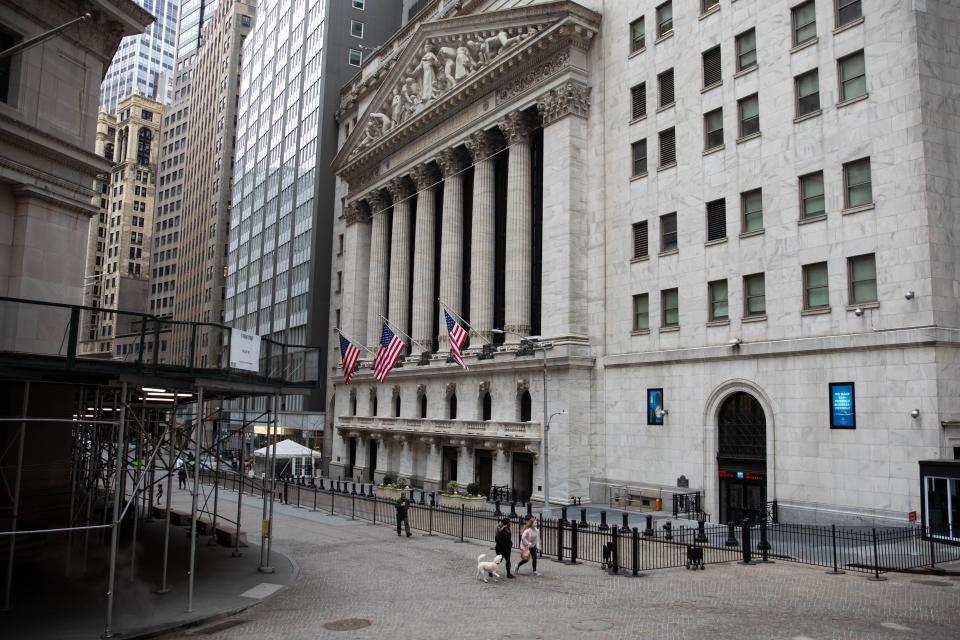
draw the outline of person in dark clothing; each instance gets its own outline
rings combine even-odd
[[[405,494],[401,494],[401,496],[396,503],[397,535],[401,537],[401,523],[405,526],[407,538],[411,536],[410,527],[408,520],[408,510],[410,502]]]
[[[183,466],[177,471],[178,483],[178,489],[186,489],[187,472]]]
[[[496,554],[501,555],[507,570],[507,578],[512,579],[515,577],[511,571],[511,561],[512,537],[509,518],[504,517],[495,534],[495,550]]]

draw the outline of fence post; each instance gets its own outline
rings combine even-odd
[[[377,504],[378,500],[374,495],[371,499],[373,504],[373,509],[372,524],[376,526]]]
[[[872,528],[873,547],[874,551],[874,575],[867,579],[873,581],[884,581],[888,579],[880,575],[878,542],[877,537],[876,528]]]
[[[670,521],[666,521],[662,526],[662,530],[664,533],[664,540],[673,540],[672,529],[672,525]]]
[[[459,542],[464,542],[464,534],[465,512],[464,506],[465,505],[461,504],[460,511],[460,538]]]
[[[843,574],[846,572],[838,569],[837,537],[836,530],[836,525],[832,523],[831,528],[832,547],[833,569],[834,570],[825,572],[830,575],[838,575]]]
[[[611,540],[613,544],[611,558],[610,574],[614,575],[619,575],[619,542],[618,527],[615,526],[611,528]]]
[[[755,564],[752,559],[750,535],[751,537],[751,526],[748,520],[745,520],[741,527],[742,547],[742,559],[741,564],[747,565],[751,565]]]
[[[580,524],[582,525],[586,525],[587,523],[586,509],[581,508],[580,511]]]
[[[333,515],[334,513],[334,505],[335,493],[333,488],[331,486],[330,493],[330,500],[331,498],[330,507],[330,514]]]
[[[288,505],[289,504],[288,493],[289,486],[288,481],[284,480],[283,493],[283,503]]]
[[[927,536],[928,540],[930,549],[931,569],[935,568],[936,559],[935,552],[934,540],[932,535],[928,532]],[[923,528],[920,529],[922,536]]]
[[[557,523],[557,562],[563,562],[563,532],[565,521],[565,519],[560,519]]]
[[[599,524],[599,529],[604,531],[608,529],[607,520],[605,511],[601,511],[600,513],[601,519],[600,526]]]
[[[654,535],[653,524],[653,516],[648,514],[645,518],[646,524],[643,534],[646,537],[651,537]]]
[[[511,501],[510,504],[511,511],[510,513],[510,517],[517,517],[516,508],[515,510],[516,505],[516,501]]]
[[[318,490],[316,485],[314,485],[313,490],[314,494],[313,505],[312,511],[316,512],[317,506],[317,496]]]
[[[354,491],[351,496],[351,507],[352,505],[351,514],[351,520],[355,520],[355,510],[356,492]]]
[[[434,510],[434,506],[433,493],[431,493],[431,501],[429,507],[429,516],[428,531],[428,535],[430,536],[434,535],[432,531],[433,516]]]
[[[632,573],[633,577],[639,577],[639,532],[638,528],[633,528],[632,533]]]
[[[570,564],[577,564],[578,544],[578,525],[577,521],[571,521],[571,543]]]
[[[733,522],[728,522],[728,537],[724,544],[727,546],[738,546],[738,542],[736,538],[735,525]]]
[[[760,524],[760,541],[757,548],[761,551],[761,562],[767,563],[771,562],[768,557],[769,548],[771,548],[768,539],[768,533],[767,524],[764,519]]]
[[[704,543],[708,542],[705,532],[705,517],[703,513],[700,513],[698,516],[697,533],[694,540],[698,543]]]

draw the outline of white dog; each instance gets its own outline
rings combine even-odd
[[[493,561],[485,561],[486,554],[481,554],[478,559],[476,578],[482,578],[485,583],[488,582],[487,574],[493,575],[499,582],[500,576],[498,572],[499,566],[503,559],[501,555],[496,555]]]

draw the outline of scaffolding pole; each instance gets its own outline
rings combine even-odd
[[[237,501],[237,513],[235,537],[235,545],[232,553],[232,557],[241,557],[240,546],[241,521],[243,492],[243,484],[245,472],[245,432],[247,420],[247,396],[242,397],[242,416],[241,429],[239,433],[240,454],[239,473],[239,483]]]
[[[166,495],[163,551],[161,586],[157,593],[164,594],[169,592],[167,581],[169,550],[170,515],[173,473],[175,461],[174,456],[175,451],[174,436],[176,423],[177,401],[175,397],[168,425],[168,463],[166,483],[167,484]]]
[[[112,624],[115,586],[115,579],[119,529],[120,504],[123,467],[121,463],[121,452],[125,446],[125,424],[127,388],[127,382],[122,382],[121,387],[121,395],[119,424],[117,428],[116,455],[112,521],[107,603],[107,614],[106,625],[103,638],[113,638]]]
[[[190,552],[188,588],[188,599],[187,612],[193,612],[193,597],[195,573],[196,547],[197,523],[197,505],[200,481],[200,466],[201,444],[203,433],[203,424],[205,416],[203,392],[203,387],[199,387],[196,407],[194,415],[194,430],[195,436],[194,447],[195,451],[194,462],[194,485],[192,495],[190,545]]]
[[[219,440],[221,436],[221,427],[223,420],[223,396],[220,395],[217,416],[217,420],[214,424],[214,432],[211,447],[214,458],[214,485],[213,489],[214,499],[211,528],[211,536],[208,541],[208,545],[215,545],[217,542],[217,527],[219,483],[220,469]]]
[[[279,394],[273,396],[273,403],[274,407],[273,416],[273,440],[271,462],[271,486],[270,505],[268,521],[269,532],[270,534],[267,540],[267,553],[266,560],[269,573],[273,573],[274,570],[271,564],[273,515],[276,490],[276,464],[277,446],[279,422]]]
[[[270,434],[275,408],[273,395],[266,398],[267,404],[267,449],[265,457],[265,469],[262,495],[263,499],[261,530],[260,564],[257,570],[263,573],[273,573],[273,568],[269,565],[268,542],[272,533],[271,529],[272,525],[271,519],[268,515],[268,489],[270,493],[269,502],[269,509],[272,514],[273,488],[271,481],[272,476],[270,448]]]
[[[30,380],[25,381],[21,424],[18,443],[18,450],[17,465],[15,475],[15,483],[11,527],[10,546],[9,550],[3,610],[9,610],[11,598],[13,569],[15,556],[16,532],[18,524],[24,446],[30,389]]]

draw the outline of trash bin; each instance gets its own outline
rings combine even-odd
[[[662,509],[662,499],[658,496],[655,500],[655,511],[661,511]]]

